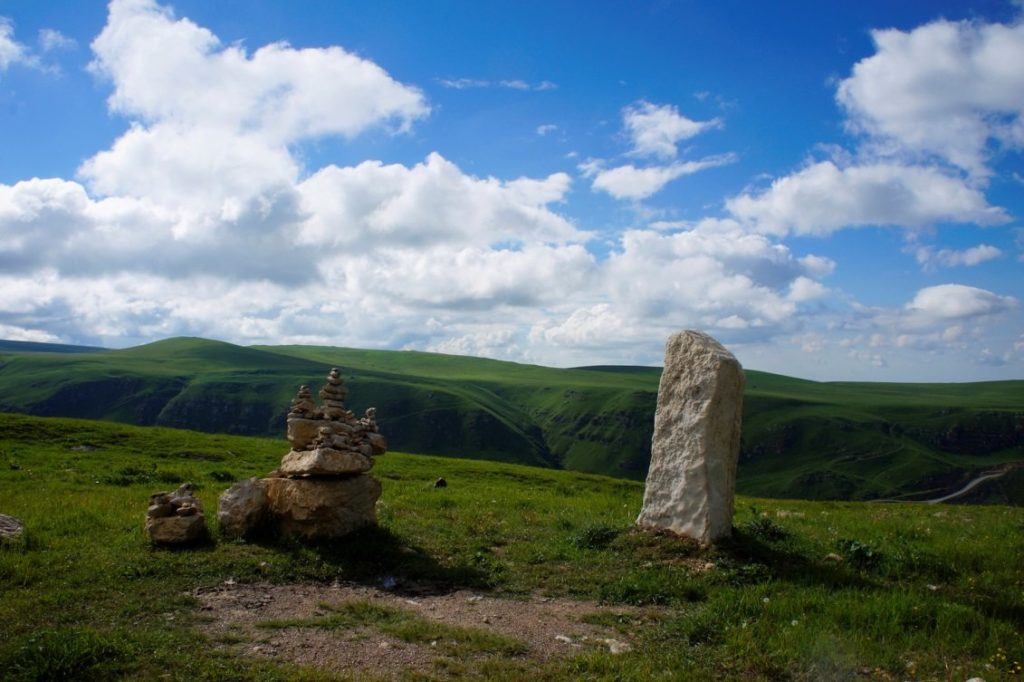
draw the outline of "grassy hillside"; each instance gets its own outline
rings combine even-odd
[[[345,671],[297,666],[284,655],[260,653],[275,632],[287,630],[299,637],[398,641],[375,657],[426,655],[426,669],[407,672],[414,679],[642,680],[657,679],[779,680],[783,679],[1018,680],[1024,660],[1024,595],[1020,559],[1024,552],[1024,510],[1017,508],[781,501],[739,497],[733,539],[707,550],[674,538],[636,533],[630,529],[640,507],[642,485],[632,481],[486,462],[388,453],[372,472],[383,481],[379,528],[330,544],[216,542],[191,550],[150,549],[141,531],[148,494],[190,480],[197,484],[214,533],[217,495],[234,480],[273,469],[287,445],[284,441],[72,420],[0,415],[0,511],[26,521],[27,536],[0,547],[0,680],[68,679],[279,680],[367,679],[358,668]],[[442,625],[418,612],[420,595],[456,592],[460,604],[473,599],[573,605],[579,622],[607,628],[633,650],[614,656],[601,641],[576,643],[562,655],[544,659],[524,641],[495,635],[495,624],[479,616],[458,626]],[[331,584],[398,589],[398,608],[381,608],[383,597],[360,602],[310,604],[308,617],[281,623],[260,615],[267,599],[292,582],[331,592]],[[240,603],[257,621],[257,637],[240,630],[205,635],[212,615],[201,608],[203,594],[229,593],[251,584],[262,598]],[[447,478],[447,488],[432,487],[437,476]]]
[[[330,365],[343,367],[353,409],[378,406],[381,426],[396,450],[519,463],[642,479],[647,470],[659,368],[631,367],[556,369],[493,360],[417,352],[374,351],[312,346],[243,347],[199,339],[176,338],[125,350],[73,354],[0,350],[0,409],[41,415],[83,417],[238,434],[282,435],[287,406],[300,382],[318,386]],[[1024,459],[1024,381],[954,384],[819,383],[748,370],[739,490],[749,494],[812,499],[929,499],[956,490],[983,473]],[[977,487],[967,500],[1024,504],[1024,473],[1017,471]]]

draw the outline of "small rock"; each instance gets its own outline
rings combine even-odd
[[[559,634],[555,636],[555,640],[568,644],[572,644],[573,642],[572,638],[568,637],[569,636]]]
[[[627,643],[615,639],[609,638],[603,641],[609,646],[609,652],[613,655],[618,655],[630,652],[633,648]]]
[[[434,483],[434,488],[443,488],[448,486],[447,481],[443,477],[439,477]]]
[[[838,554],[834,553],[829,553],[823,557],[823,560],[827,562],[840,563],[844,561],[843,557]]]
[[[18,519],[11,516],[0,514],[0,541],[7,540],[15,540],[21,536],[24,531],[24,523]]]

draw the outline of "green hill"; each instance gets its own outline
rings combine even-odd
[[[69,416],[233,434],[282,435],[287,407],[299,383],[319,386],[329,366],[342,366],[354,411],[377,406],[381,425],[395,450],[519,463],[641,479],[646,474],[660,368],[609,366],[557,369],[485,359],[407,351],[376,351],[314,346],[241,346],[193,338],[176,338],[123,350],[76,353],[0,349],[0,410],[51,416]],[[821,383],[748,370],[743,442],[738,487],[743,493],[774,497],[817,499],[926,499],[952,492],[984,473],[1024,459],[1024,381],[952,384]],[[1024,473],[1014,471],[972,490],[966,500],[1024,504]]]
[[[193,481],[215,539],[217,496],[234,481],[274,469],[287,447],[286,441],[99,422],[0,414],[0,512],[24,520],[26,533],[16,541],[0,541],[0,679],[12,682],[43,680],[285,680],[448,679],[505,680],[968,680],[1017,680],[1024,662],[1024,610],[1020,558],[1024,553],[1024,508],[737,499],[733,538],[711,547],[632,529],[643,496],[640,482],[500,463],[393,453],[380,457],[372,472],[383,484],[378,526],[320,546],[276,538],[253,542],[213,541],[193,549],[159,550],[147,545],[141,528],[149,494]],[[331,653],[362,646],[366,655],[340,667]],[[373,664],[382,659],[392,666],[377,678]],[[511,628],[505,614],[517,614],[521,628]],[[539,637],[554,619],[559,629]],[[434,488],[438,475],[449,485]]]

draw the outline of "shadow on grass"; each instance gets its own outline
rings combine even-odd
[[[863,572],[853,570],[844,563],[826,561],[822,550],[820,559],[811,555],[820,549],[809,546],[797,537],[786,533],[775,536],[767,536],[757,528],[750,528],[745,524],[734,528],[731,536],[716,543],[715,548],[724,560],[727,570],[731,569],[736,582],[761,582],[761,577],[807,586],[821,586],[829,588],[876,588],[882,585]],[[750,567],[764,567],[759,571]]]
[[[460,589],[493,590],[497,582],[493,575],[479,567],[462,563],[447,565],[439,561],[424,550],[386,528],[374,525],[367,525],[339,539],[316,542],[264,535],[257,543],[269,549],[286,552],[298,574],[292,577],[320,580],[338,579],[410,595],[446,594]]]

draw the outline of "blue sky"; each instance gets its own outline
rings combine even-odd
[[[307,343],[452,352],[563,366],[604,363],[658,364],[666,335],[681,328],[703,329],[724,341],[748,367],[819,379],[954,381],[1024,377],[1024,34],[1020,5],[1012,2],[569,3],[111,2],[0,0],[0,338],[126,346],[184,333],[246,343]]]

